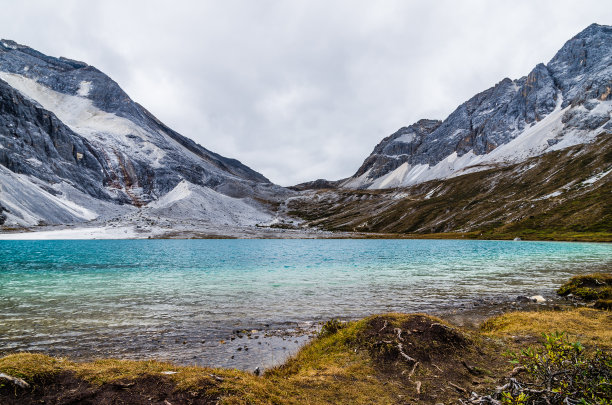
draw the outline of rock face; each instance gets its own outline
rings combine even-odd
[[[600,132],[612,130],[610,115],[612,108],[612,27],[593,24],[565,44],[547,65],[539,64],[526,76],[516,80],[505,79],[462,104],[443,121],[421,120],[382,140],[353,176],[341,184],[344,188],[385,188],[411,185],[434,179],[446,178],[510,162],[515,163],[546,152],[593,140]]]
[[[19,225],[31,225],[39,222],[62,223],[93,219],[103,211],[122,210],[122,205],[140,207],[158,199],[175,188],[182,181],[235,198],[256,197],[265,199],[280,198],[290,191],[272,184],[263,176],[234,159],[227,158],[212,152],[170,129],[127,95],[113,80],[92,66],[65,58],[54,58],[12,41],[2,40],[0,44],[0,199],[7,222]],[[76,195],[81,204],[75,202]]]
[[[15,173],[33,175],[39,179],[52,184],[69,178],[76,188],[98,198],[108,199],[109,195],[103,191],[103,187],[105,167],[103,166],[104,160],[88,141],[75,133],[65,125],[52,113],[43,109],[4,82],[0,80],[0,146],[0,164]]]

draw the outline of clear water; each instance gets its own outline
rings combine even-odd
[[[76,357],[109,356],[138,358],[155,357],[183,363],[237,367],[274,363],[303,342],[313,323],[333,317],[354,318],[380,312],[434,311],[471,302],[477,298],[527,294],[548,294],[571,275],[612,269],[612,245],[577,243],[425,240],[115,240],[111,241],[0,241],[0,354],[20,350],[29,350]],[[251,336],[230,340],[235,329],[258,330]],[[297,329],[297,337],[289,337],[286,330]],[[239,345],[251,350],[236,352]]]

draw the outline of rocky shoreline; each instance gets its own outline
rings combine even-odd
[[[65,357],[80,361],[91,361],[98,358],[113,357],[130,360],[155,360],[166,361],[181,365],[234,368],[246,371],[258,369],[262,371],[281,365],[316,337],[325,321],[313,320],[309,322],[287,322],[271,324],[246,324],[234,329],[216,333],[214,338],[203,338],[199,335],[186,335],[179,331],[150,337],[145,339],[125,341],[125,337],[108,337],[106,341],[84,345],[79,350],[61,346],[38,346],[34,343],[27,346],[27,352],[44,354],[56,357]],[[436,316],[458,326],[475,330],[487,319],[511,311],[562,310],[584,304],[577,301],[549,294],[544,297],[540,296],[512,295],[481,298],[468,303],[459,304],[455,309],[451,303],[444,308],[420,311]],[[360,318],[350,318],[339,316],[336,318],[342,322],[355,321]],[[15,350],[0,350],[0,356],[12,354]],[[118,352],[117,347],[123,348]]]

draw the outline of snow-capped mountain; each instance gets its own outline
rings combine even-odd
[[[365,188],[374,189],[404,187],[435,179],[445,179],[468,173],[524,161],[528,158],[576,145],[593,141],[598,134],[612,131],[612,27],[592,24],[565,44],[547,65],[539,64],[526,76],[516,80],[505,79],[462,104],[443,121],[423,119],[398,131],[380,142],[354,175],[339,185],[345,188]]]
[[[0,231],[46,224],[88,223],[87,233],[73,233],[65,226],[57,237],[238,236],[289,236],[281,232],[310,228],[351,232],[445,232],[489,230],[508,232],[507,227],[563,227],[568,231],[609,231],[610,155],[612,126],[612,28],[594,24],[567,42],[547,65],[539,64],[525,77],[515,80],[506,79],[462,104],[444,121],[423,119],[382,140],[352,178],[336,181],[316,180],[288,189],[272,184],[265,177],[233,159],[221,157],[167,127],[129,97],[113,80],[92,66],[64,58],[54,58],[8,40],[0,40]]]
[[[163,196],[174,192],[173,201],[189,199],[182,205],[193,206],[193,218],[203,217],[197,210],[207,211],[205,217],[213,221],[224,221],[228,210],[244,208],[246,217],[264,221],[273,217],[266,208],[254,199],[267,200],[281,198],[290,191],[270,183],[264,176],[234,159],[226,158],[208,150],[167,127],[127,95],[118,84],[97,69],[82,62],[47,56],[35,50],[3,39],[0,43],[0,224],[20,226],[82,222],[105,216],[125,214],[155,202],[150,211],[160,210]],[[176,192],[180,188],[194,192]]]

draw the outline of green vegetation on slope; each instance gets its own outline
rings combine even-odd
[[[310,225],[334,231],[369,232],[391,234],[412,234],[421,235],[444,234],[448,237],[467,236],[486,239],[511,239],[517,236],[526,239],[612,241],[612,174],[602,175],[612,168],[612,136],[602,133],[594,143],[579,145],[533,158],[519,164],[467,174],[442,181],[437,180],[402,189],[382,190],[320,190],[288,202],[289,213],[307,220]]]

